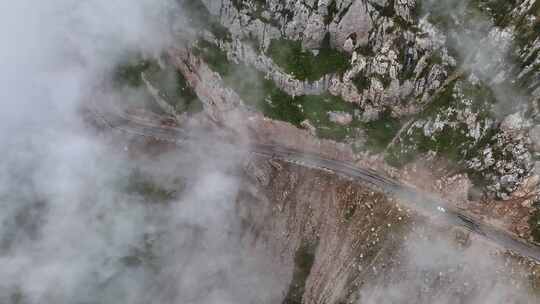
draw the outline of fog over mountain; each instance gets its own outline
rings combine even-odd
[[[198,165],[193,165],[194,155],[172,153],[157,160],[130,160],[123,147],[95,134],[82,119],[80,106],[92,98],[117,100],[126,97],[119,92],[107,97],[97,89],[113,68],[132,53],[159,54],[172,42],[166,16],[179,10],[173,1],[120,0],[108,1],[85,1],[59,0],[40,2],[23,0],[3,2],[0,6],[0,30],[3,40],[0,52],[1,81],[0,142],[3,157],[0,168],[0,303],[250,303],[270,293],[273,279],[251,274],[250,270],[260,268],[256,254],[246,255],[237,241],[238,229],[233,215],[233,205],[239,182],[231,172],[238,164],[237,156],[223,154],[222,163],[198,153]],[[149,204],[137,191],[126,191],[124,186],[135,169],[166,185],[178,177],[189,177],[187,190],[173,197],[174,205]],[[135,256],[151,245],[160,262],[153,265],[139,262]]]
[[[538,265],[520,258],[492,253],[500,248],[465,228],[448,228],[442,219],[414,211],[420,202],[397,202],[363,184],[325,170],[249,154],[250,142],[283,146],[376,170],[426,191],[432,191],[467,211],[478,209],[477,217],[527,241],[540,240],[540,203],[539,0],[494,1],[336,0],[95,0],[5,1],[0,4],[0,216],[0,304],[27,304],[154,303],[158,304],[285,303],[537,303]],[[170,143],[109,129],[88,110],[110,104],[129,113],[143,113],[161,127],[181,127],[196,138],[174,149]]]

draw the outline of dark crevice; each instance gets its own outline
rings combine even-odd
[[[293,277],[286,296],[282,303],[283,304],[301,304],[305,288],[306,282],[308,278],[315,260],[315,255],[318,245],[318,241],[312,242],[303,240],[296,252],[295,257],[295,268],[293,273]]]

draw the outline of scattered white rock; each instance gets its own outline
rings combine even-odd
[[[340,125],[348,125],[352,122],[353,118],[351,114],[346,112],[338,111],[334,112],[328,112],[328,116],[330,121],[336,123]]]

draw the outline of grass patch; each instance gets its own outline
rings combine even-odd
[[[418,150],[422,152],[434,151],[452,161],[461,161],[465,155],[464,148],[466,149],[469,141],[464,135],[467,129],[467,125],[464,123],[460,123],[458,127],[452,127],[445,125],[442,130],[438,131],[432,139],[424,136],[423,134],[418,137],[422,137],[418,142]]]
[[[204,41],[200,41],[194,50],[194,54],[201,57],[212,69],[220,74],[225,84],[233,89],[242,99],[249,106],[263,113],[270,118],[280,120],[287,121],[297,126],[305,119],[294,99],[276,86],[272,80],[266,79],[264,74],[249,66],[242,64],[237,64],[229,61],[225,53],[215,45]]]
[[[408,131],[408,135],[402,136],[400,146],[390,148],[386,156],[387,161],[393,166],[400,167],[415,159],[416,155],[430,151],[435,151],[451,159],[457,159],[459,154],[459,149],[461,146],[461,142],[464,138],[462,133],[446,126],[440,132],[436,132],[432,137],[426,137],[422,128],[416,128]],[[416,119],[428,121],[434,119],[439,115],[440,116],[443,110],[452,107],[456,102],[453,94],[456,83],[456,80],[447,86],[439,95],[434,97],[433,101],[422,112],[417,115]]]
[[[434,151],[439,155],[456,163],[460,163],[464,159],[467,154],[467,150],[472,143],[472,140],[466,137],[464,133],[468,130],[466,124],[462,123],[457,127],[452,127],[445,125],[442,129],[437,131],[430,138],[424,134],[422,129],[415,128],[404,138],[402,138],[402,142],[400,146],[391,148],[385,156],[386,160],[393,166],[400,167],[415,159],[415,156],[425,152]]]
[[[143,59],[137,56],[136,58],[121,64],[116,67],[113,72],[113,81],[115,85],[119,87],[123,86],[127,86],[135,88],[140,87],[143,83],[141,74],[150,70],[160,69],[154,61],[150,60]]]
[[[328,120],[328,111],[345,111],[351,112],[355,109],[353,105],[344,101],[340,98],[326,94],[318,96],[300,96],[292,97],[276,86],[272,80],[266,79],[264,74],[251,67],[241,64],[236,64],[228,61],[225,53],[216,46],[207,42],[198,44],[196,54],[200,56],[208,63],[211,68],[219,73],[226,85],[234,89],[249,106],[261,112],[266,116],[273,119],[289,122],[298,127],[305,119],[309,119],[317,128],[323,137],[339,140],[344,138],[348,131],[333,123]]]
[[[196,54],[200,56],[209,64],[211,68],[220,73],[225,84],[235,90],[246,104],[258,111],[262,112],[265,116],[276,120],[285,121],[299,127],[304,120],[308,120],[314,126],[319,137],[339,141],[343,141],[355,137],[356,128],[364,128],[369,135],[368,146],[379,152],[391,140],[399,128],[400,122],[390,116],[390,112],[386,111],[378,121],[366,123],[359,121],[354,112],[360,110],[356,105],[345,101],[340,97],[328,94],[299,96],[293,97],[278,88],[272,80],[266,79],[264,74],[251,67],[241,64],[236,64],[228,61],[225,53],[216,46],[209,43],[198,43]],[[348,125],[341,125],[330,121],[328,112],[344,112],[350,114],[354,120]]]
[[[341,52],[330,47],[329,37],[328,33],[324,39],[318,54],[314,55],[311,51],[302,49],[301,41],[296,41],[285,39],[273,39],[268,49],[268,54],[278,66],[279,66],[287,73],[292,75],[296,78],[300,80],[316,81],[325,75],[331,73],[343,73],[349,66],[349,58],[348,54]]]
[[[322,138],[332,139],[338,141],[343,141],[353,136],[354,127],[358,124],[354,121],[349,125],[345,126],[334,123],[329,118],[329,112],[343,112],[354,116],[354,110],[356,107],[351,103],[346,102],[339,97],[333,96],[329,94],[325,94],[321,95],[309,95],[296,97],[294,101],[300,105],[305,118],[309,120],[317,129],[317,135]]]
[[[366,123],[364,123],[364,129],[366,130],[367,138],[367,145],[372,151],[379,152],[383,151],[388,144],[389,144],[401,127],[401,122],[397,119],[392,117],[390,109],[388,109],[382,113],[381,117],[377,120]]]
[[[167,68],[160,70],[153,69],[145,73],[148,80],[152,85],[158,89],[161,97],[175,108],[176,113],[186,113],[190,114],[202,111],[203,105],[193,89],[189,85],[181,72],[168,66]]]
[[[476,156],[481,152],[493,135],[490,124],[491,116],[491,106],[495,101],[493,94],[487,86],[481,84],[475,85],[458,79],[450,83],[424,110],[414,118],[418,121],[424,122],[421,126],[413,126],[401,135],[400,144],[390,147],[385,156],[388,162],[392,165],[399,167],[415,159],[416,155],[432,151],[456,164],[458,168],[468,172],[464,162]],[[486,130],[480,139],[476,139],[469,135],[469,129],[466,123],[458,120],[457,111],[467,109],[476,114],[476,123],[480,124],[481,128]],[[437,120],[449,122],[436,130],[428,137],[424,132],[424,123],[431,123]],[[475,174],[475,184],[480,185],[483,173],[479,175],[471,171],[471,176]]]
[[[140,56],[116,67],[113,72],[113,84],[117,87],[126,87],[137,88],[144,85],[142,74],[144,73],[148,81],[158,90],[161,97],[174,107],[177,113],[196,113],[202,111],[203,107],[201,102],[193,90],[188,84],[181,72],[173,68],[169,67],[162,69],[155,60],[142,59]]]
[[[199,40],[193,50],[194,55],[199,56],[215,71],[222,75],[228,75],[232,71],[233,65],[229,61],[225,52],[220,49],[215,45],[204,40]]]

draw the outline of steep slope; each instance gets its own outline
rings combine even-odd
[[[200,37],[193,45],[192,53],[207,63],[210,70],[218,72],[225,86],[233,89],[237,96],[230,106],[236,107],[239,99],[241,106],[307,130],[314,136],[348,144],[358,153],[376,154],[398,168],[418,158],[426,158],[432,161],[445,160],[449,172],[466,173],[474,185],[473,192],[483,192],[486,199],[509,200],[530,176],[537,174],[539,128],[537,124],[540,79],[538,61],[540,47],[538,1],[528,0],[507,2],[491,0],[417,1],[386,0],[326,1],[247,1],[210,1],[180,0],[194,18],[210,21],[197,27]]]
[[[401,303],[433,303],[447,298],[458,299],[464,303],[476,303],[481,298],[495,293],[493,286],[499,286],[498,296],[516,303],[529,303],[533,298],[529,297],[527,290],[535,281],[530,281],[528,275],[535,266],[509,257],[492,257],[490,251],[496,249],[469,238],[468,233],[430,224],[424,218],[396,204],[384,196],[365,187],[317,170],[310,170],[274,160],[252,158],[246,164],[247,179],[237,202],[237,211],[246,230],[244,241],[254,246],[267,248],[289,272],[289,285],[283,303],[370,303],[392,303],[393,299]]]
[[[443,166],[442,179],[466,176],[470,201],[502,200],[500,209],[521,209],[507,215],[520,214],[510,222],[529,222],[531,228],[517,231],[527,237],[529,232],[539,236],[540,225],[535,216],[527,219],[529,213],[537,214],[540,149],[539,105],[540,85],[538,52],[540,48],[538,0],[497,1],[491,0],[414,1],[406,0],[307,1],[303,0],[179,0],[190,16],[191,26],[175,26],[181,41],[190,40],[189,47],[171,51],[162,62],[176,67],[204,104],[206,112],[215,120],[225,124],[247,123],[262,140],[279,141],[310,150],[323,149],[323,153],[346,154],[348,158],[383,160],[397,170],[417,160],[435,166]],[[443,184],[442,180],[433,180],[433,187]],[[262,116],[277,122],[268,122]]]

